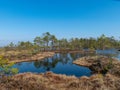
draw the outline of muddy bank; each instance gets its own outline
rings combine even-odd
[[[56,53],[52,52],[42,52],[37,54],[29,56],[23,54],[23,55],[20,56],[22,57],[17,57],[17,58],[13,56],[14,57],[9,58],[9,61],[12,62],[16,63],[20,62],[24,62],[31,61],[39,60],[49,57],[51,57]]]
[[[102,75],[98,74],[94,75],[90,77],[82,76],[84,77],[77,78],[73,76],[59,75],[49,72],[48,72],[44,74],[40,74],[26,73],[20,74],[13,76],[9,78],[3,77],[5,78],[0,78],[1,79],[0,82],[0,89],[3,90],[120,90],[120,80],[119,78],[109,74],[107,74],[103,77]]]
[[[99,73],[104,74],[108,73],[113,75],[118,76],[120,77],[120,61],[114,58],[110,58],[105,56],[88,56],[80,58],[73,62],[75,64],[82,66],[88,67],[95,73]]]

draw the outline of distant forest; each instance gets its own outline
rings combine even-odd
[[[33,52],[46,51],[64,50],[80,50],[87,49],[91,50],[102,49],[117,48],[120,48],[120,40],[117,40],[113,37],[115,36],[108,37],[104,35],[104,34],[97,38],[89,37],[91,38],[73,38],[69,39],[69,40],[65,38],[61,39],[57,39],[55,35],[53,35],[48,32],[44,33],[40,36],[35,37],[33,42],[28,41],[24,42],[24,41],[19,42],[16,44],[15,44],[12,42],[8,45],[4,47],[5,52],[6,51],[11,50],[32,50]]]

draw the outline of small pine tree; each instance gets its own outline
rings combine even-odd
[[[17,68],[13,68],[14,63],[9,63],[9,60],[3,58],[3,56],[0,56],[0,77],[4,76],[5,75],[10,75],[17,74],[18,73],[18,69]]]

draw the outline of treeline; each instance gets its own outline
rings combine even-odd
[[[15,45],[15,44],[11,42],[9,45],[4,47],[6,51],[7,50],[32,50],[33,52],[44,51],[48,51],[63,50],[77,50],[88,49],[92,50],[99,49],[103,49],[116,48],[120,48],[120,40],[116,40],[112,35],[112,37],[108,37],[104,35],[104,34],[97,38],[89,37],[91,38],[73,38],[69,39],[69,40],[65,38],[61,39],[57,39],[57,37],[56,36],[49,33],[50,32],[45,32],[47,33],[44,33],[40,36],[35,37],[34,41],[32,42],[26,41],[28,42],[17,42],[19,43]]]

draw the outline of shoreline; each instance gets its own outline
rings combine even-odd
[[[54,56],[56,53],[79,53],[83,54],[86,53],[84,54],[89,53],[95,53],[95,51],[87,51],[77,50],[73,50],[65,51],[67,50],[63,51],[65,50],[61,51],[53,51],[41,52],[35,55],[31,56],[28,57],[28,56],[23,59],[23,58],[14,59],[14,56],[12,57],[13,59],[10,59],[9,62],[19,63],[22,62],[27,62],[40,60],[45,58]],[[23,57],[25,56],[20,56]]]
[[[21,59],[17,60],[18,59],[14,60],[9,60],[10,64],[11,62],[15,63],[26,62],[35,61],[42,60],[42,59],[54,56],[55,53],[53,52],[41,52],[43,53],[39,53],[30,57],[24,58],[26,59],[23,59],[19,60]]]

